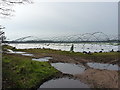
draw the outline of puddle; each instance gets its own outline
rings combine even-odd
[[[12,51],[14,50],[7,49],[9,54],[10,53],[22,54],[26,53],[27,52],[16,51]]]
[[[45,57],[43,58],[39,58],[37,59],[33,58],[32,60],[44,62],[45,61],[50,61],[48,60],[53,58],[51,57]]]
[[[74,74],[72,75],[77,74],[84,72],[85,68],[84,66],[80,65],[73,64],[65,63],[51,63],[52,66],[63,73],[68,74]]]
[[[107,64],[95,63],[87,63],[88,66],[96,69],[101,69],[114,70],[118,70],[118,68],[120,68],[118,65]]]
[[[27,54],[26,52],[16,51],[15,51],[8,49],[7,48],[8,52],[9,53],[20,54],[26,56],[33,56],[33,54]]]
[[[28,56],[35,56],[32,54],[23,54],[21,55]]]
[[[78,80],[71,79],[67,78],[61,78],[57,79],[53,80],[55,79],[53,79],[46,82],[42,84],[39,88],[86,88],[90,88],[88,85],[83,83]],[[89,89],[89,90],[90,90],[91,89]]]

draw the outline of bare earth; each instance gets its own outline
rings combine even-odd
[[[118,88],[118,71],[106,70],[93,69],[88,67],[85,71],[86,72],[84,72],[81,74],[74,75],[75,78],[79,79],[84,82],[88,84],[89,85],[91,86],[89,87],[96,88]],[[57,62],[72,63],[78,64],[82,64],[86,66],[87,68],[86,64],[87,62],[91,62],[91,60],[87,60],[76,56],[68,56],[64,55],[52,54],[43,53],[39,54],[40,55],[36,54],[35,57],[39,58],[38,57],[50,56],[54,58],[51,60],[49,61],[51,62],[55,62],[53,63]]]
[[[118,88],[118,72],[117,71],[105,70],[91,69],[87,69],[84,73],[75,75],[76,78],[78,78],[84,82],[85,82],[91,85],[91,87],[97,88],[95,87],[100,88]]]

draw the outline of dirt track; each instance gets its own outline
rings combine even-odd
[[[118,88],[118,72],[116,71],[109,70],[105,70],[93,69],[88,67],[88,69],[84,70],[86,71],[81,74],[74,75],[75,78],[77,78],[91,86],[93,88]],[[91,62],[91,60],[86,60],[79,57],[71,56],[73,57],[64,55],[52,54],[42,54],[39,56],[38,54],[37,57],[50,56],[54,57],[53,58],[53,59],[49,61],[51,62],[55,62],[53,63],[57,62],[72,63],[78,64],[82,64],[86,66],[87,61],[88,62]]]
[[[90,69],[87,69],[84,73],[75,75],[76,78],[78,78],[84,82],[85,82],[91,85],[91,87],[97,88],[95,87],[100,88],[118,88],[118,72],[117,71],[105,70]]]
[[[80,81],[84,82],[91,86],[93,88],[118,88],[118,79],[119,81],[118,76],[118,72],[116,71],[109,70],[105,70],[93,69],[87,66],[86,63],[89,62],[93,62],[93,61],[88,59],[84,59],[78,56],[63,55],[57,54],[53,53],[55,54],[49,53],[34,53],[34,58],[37,58],[49,56],[53,58],[53,60],[52,58],[49,62],[51,63],[52,62],[56,63],[54,62],[58,62],[71,63],[78,64],[82,64],[88,68],[81,74],[74,75],[75,78],[80,79]]]

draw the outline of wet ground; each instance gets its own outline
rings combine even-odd
[[[118,86],[120,82],[119,83],[118,72],[117,71],[111,70],[106,70],[92,69],[87,69],[84,73],[80,74],[76,74],[75,77],[83,81],[84,82],[86,82],[89,86],[90,84],[92,88],[115,88],[113,90],[116,88],[120,88]]]
[[[8,53],[20,54],[23,54],[27,52],[16,51],[12,51],[14,50],[7,49]]]
[[[24,56],[35,56],[32,54],[21,54]]]
[[[12,51],[14,50],[7,49],[8,52],[6,53],[18,54],[20,54],[24,56],[33,56],[35,55],[24,52],[18,51]]]
[[[92,63],[87,63],[88,66],[95,69],[100,69],[113,70],[118,70],[120,67],[118,65],[108,64],[98,63],[90,62]]]
[[[52,66],[63,73],[68,74],[74,74],[72,75],[77,74],[84,72],[85,68],[83,65],[79,65],[67,63],[51,63]]]
[[[43,58],[39,58],[38,59],[39,55],[35,58],[32,58],[32,60],[39,61],[47,61],[54,67],[64,74],[68,74],[73,75],[73,78],[63,78],[63,77],[56,79],[52,79],[43,83],[40,87],[41,88],[88,88],[92,87],[94,88],[98,87],[103,88],[118,88],[118,71],[120,67],[117,65],[101,63],[92,62],[84,59],[73,57],[61,55],[51,55],[45,56],[41,54],[40,56]],[[30,56],[34,56],[34,54],[30,54],[25,52],[13,51],[9,50],[8,49],[9,53],[22,54],[20,55]],[[50,56],[52,57],[49,57]],[[77,79],[74,79],[75,78]]]
[[[44,57],[42,58],[33,58],[32,60],[44,62],[45,61],[50,61],[48,60],[53,58],[51,57]]]
[[[62,78],[54,79],[48,81],[42,84],[40,87],[41,88],[90,88],[88,85],[81,82],[79,80],[71,79],[67,77],[66,78]],[[89,89],[89,90],[90,90],[91,89]]]

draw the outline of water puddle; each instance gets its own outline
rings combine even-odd
[[[20,54],[26,56],[35,56],[32,54],[27,54],[26,52],[16,51],[15,51],[8,49],[7,48],[8,52],[7,53]]]
[[[24,56],[35,56],[32,54],[21,54]]]
[[[83,83],[78,80],[71,79],[67,78],[61,78],[57,79],[53,80],[55,79],[53,79],[46,82],[42,84],[39,88],[86,88],[90,88],[88,85]],[[90,90],[91,89],[89,89],[89,90]]]
[[[51,63],[52,66],[63,73],[68,74],[74,74],[72,75],[77,74],[84,72],[85,68],[84,66],[80,65],[73,64],[65,63]]]
[[[45,57],[43,58],[37,58],[39,59],[33,58],[32,60],[44,62],[45,61],[50,61],[48,60],[53,58],[51,57]]]
[[[120,67],[117,65],[108,64],[96,63],[87,63],[88,66],[96,69],[101,69],[114,70],[118,70]]]
[[[12,53],[19,54],[23,54],[27,52],[15,51],[8,49],[8,53]]]

